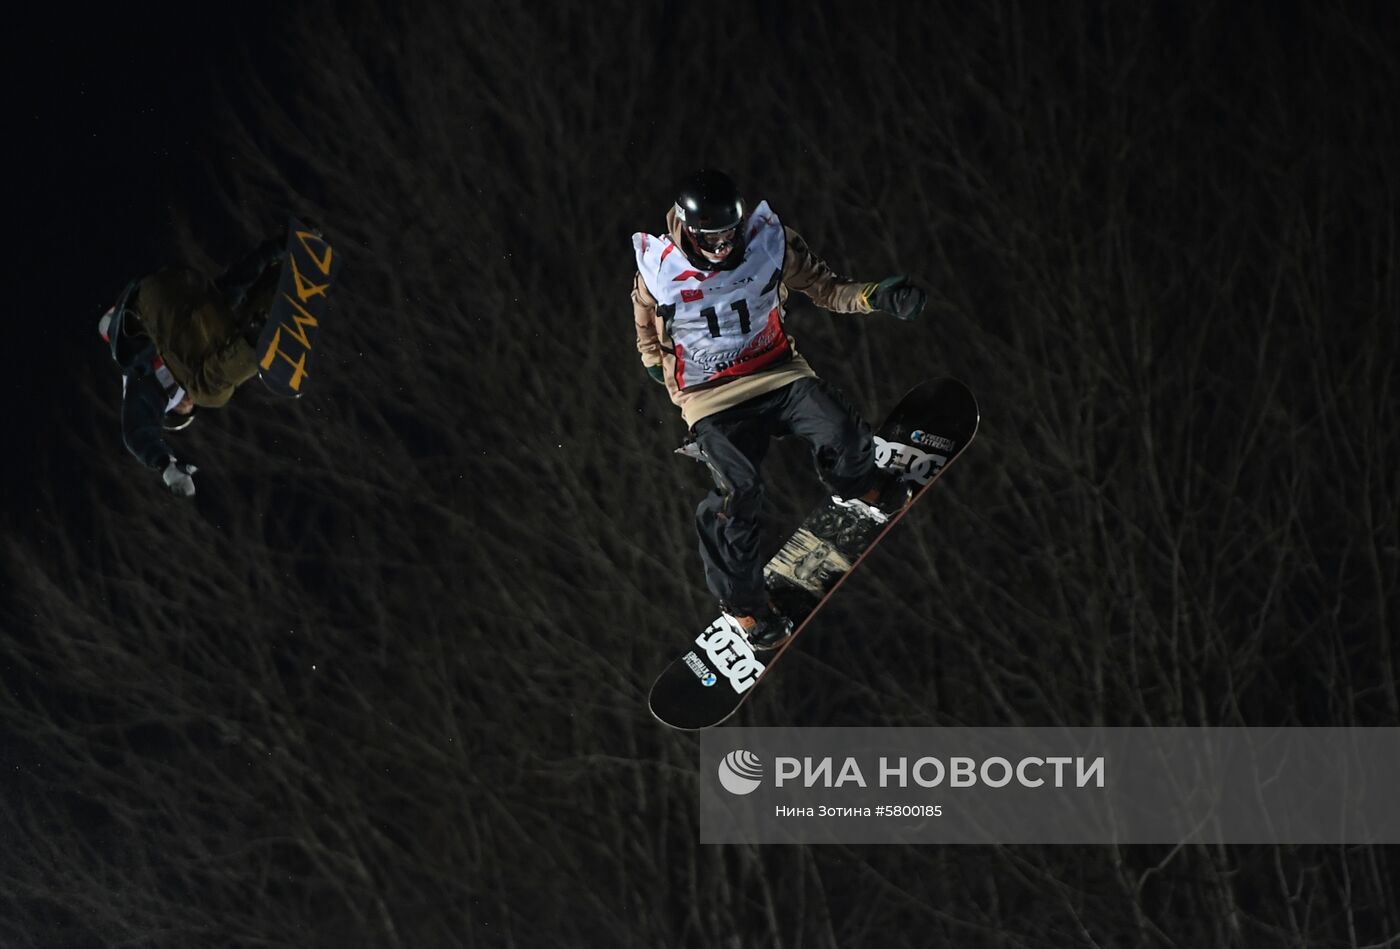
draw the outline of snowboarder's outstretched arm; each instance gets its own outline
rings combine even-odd
[[[634,275],[634,284],[631,296],[633,307],[638,351],[646,371],[653,381],[664,384],[663,357],[660,340],[655,326],[656,312],[656,301],[647,289],[640,274]]]
[[[783,283],[790,289],[804,293],[817,305],[832,312],[853,313],[867,313],[877,310],[888,312],[904,320],[914,319],[922,311],[926,297],[924,290],[910,284],[906,276],[891,277],[878,282],[851,281],[834,273],[828,264],[812,251],[800,234],[785,225],[787,248],[784,263]]]
[[[171,492],[181,497],[191,497],[195,492],[193,477],[198,468],[187,462],[178,461],[163,436],[163,424],[167,394],[154,375],[138,374],[128,379],[124,389],[121,417],[123,440],[128,451],[148,468],[161,471],[162,481]]]
[[[163,436],[163,421],[167,399],[166,393],[153,374],[141,374],[129,378],[124,388],[121,415],[123,441],[128,451],[145,466],[154,469],[164,468],[173,455]]]

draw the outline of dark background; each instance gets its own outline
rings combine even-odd
[[[978,442],[834,601],[737,724],[1396,725],[1397,533],[1397,66],[1394,16],[1344,4],[1045,4],[924,5],[901,14],[772,3],[758,10],[528,4],[523,10],[344,5],[72,17],[26,10],[9,36],[12,230],[0,680],[0,944],[20,946],[620,945],[1377,946],[1400,934],[1395,851],[1378,847],[705,847],[696,843],[696,739],[660,729],[644,709],[649,681],[709,613],[689,522],[705,473],[672,455],[683,424],[637,363],[630,325],[631,232],[659,229],[676,175],[705,163],[726,167],[842,272],[864,280],[907,271],[932,290],[925,320],[827,315],[796,299],[788,323],[805,355],[874,417],[919,378],[956,374],[977,391],[984,413]],[[201,466],[197,498],[181,504],[121,449],[117,379],[94,327],[127,279],[179,260],[216,273],[296,212],[319,220],[347,261],[307,397],[281,405],[252,385],[176,439],[177,450]],[[820,494],[799,445],[783,443],[768,466],[776,525],[791,525]]]

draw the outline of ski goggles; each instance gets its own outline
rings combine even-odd
[[[686,225],[687,230],[699,248],[706,252],[720,256],[728,255],[736,246],[739,229],[737,225],[716,229],[703,229]]]

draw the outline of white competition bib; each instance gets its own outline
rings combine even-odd
[[[733,270],[699,271],[669,238],[636,233],[633,237],[638,269],[649,292],[657,301],[657,311],[674,346],[677,386],[683,390],[715,384],[734,377],[750,374],[785,361],[793,352],[783,327],[779,291],[786,248],[785,230],[766,202],[760,202],[748,219],[743,260]]]

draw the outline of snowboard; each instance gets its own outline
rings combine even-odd
[[[776,608],[793,622],[793,633],[772,651],[752,650],[736,620],[724,614],[705,627],[655,681],[649,695],[649,709],[661,723],[680,730],[698,730],[718,725],[734,714],[850,574],[975,438],[980,413],[973,393],[958,380],[947,378],[922,383],[906,393],[875,432],[876,465],[893,470],[916,486],[910,503],[883,523],[827,500],[813,510],[765,567],[765,583]]]
[[[326,239],[315,230],[294,218],[288,229],[288,243],[275,299],[260,337],[257,354],[260,378],[269,390],[280,396],[296,398],[301,395],[309,373],[309,366],[319,331],[328,307],[328,294],[342,262]]]

